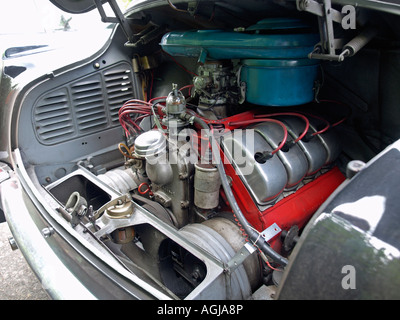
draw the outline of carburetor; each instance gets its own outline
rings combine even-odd
[[[199,100],[198,109],[204,113],[209,115],[211,113],[218,118],[225,118],[227,115],[227,105],[237,102],[238,97],[236,83],[236,78],[232,64],[232,62],[224,60],[225,61],[208,61],[198,67],[198,75],[193,80],[194,89],[193,93],[199,95]]]

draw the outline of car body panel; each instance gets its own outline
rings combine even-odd
[[[400,161],[400,141],[398,141],[369,162],[353,177],[345,182],[335,192],[334,197],[323,206],[315,216],[304,231],[301,242],[293,253],[293,260],[282,281],[288,285],[283,284],[279,293],[279,299],[309,299],[352,300],[400,299],[399,290],[400,237],[398,225],[398,217],[400,205],[397,195],[399,175],[396,164]],[[322,260],[317,264],[312,261],[312,256]],[[362,188],[367,184],[371,185],[367,188]],[[325,281],[329,276],[330,282]],[[377,289],[381,287],[385,290]]]
[[[1,190],[6,196],[1,199],[5,209],[7,222],[19,248],[30,266],[33,270],[50,296],[55,299],[155,299],[153,298],[168,300],[169,297],[153,289],[147,284],[126,270],[125,266],[120,262],[107,250],[100,251],[92,246],[87,242],[83,242],[65,222],[49,208],[43,207],[44,202],[41,195],[35,192],[35,188],[24,170],[17,170],[11,179],[7,180],[1,184]],[[52,227],[50,236],[46,236],[44,229]],[[17,164],[21,160],[17,149],[15,155]],[[24,201],[14,201],[20,198]],[[154,292],[154,296],[148,294]]]

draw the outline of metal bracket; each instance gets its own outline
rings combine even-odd
[[[226,273],[231,273],[239,267],[245,260],[248,257],[257,249],[249,243],[247,241],[244,246],[230,259],[226,265],[225,270]]]
[[[282,231],[280,227],[275,223],[273,223],[273,224],[261,232],[261,235],[265,240],[267,242],[273,238]]]
[[[334,33],[333,22],[340,23],[341,25],[345,16],[337,10],[331,7],[331,0],[296,0],[297,9],[300,11],[310,12],[318,17],[319,28],[321,41],[315,45],[314,50],[309,55],[309,59],[316,59],[337,61],[341,62],[347,57],[352,56],[368,43],[377,33],[376,28],[368,27],[364,29],[361,33],[346,44],[345,43],[344,39],[335,39]],[[336,54],[336,50],[341,50],[340,54]]]
[[[108,17],[103,7],[103,4],[105,1],[99,0],[94,0],[94,2],[100,14],[103,23],[104,22],[115,23],[119,23],[128,40],[128,43],[132,43],[133,41],[134,34],[127,20],[126,20],[117,3],[116,0],[107,0],[106,2],[108,2],[111,8],[115,15],[115,17]]]
[[[336,55],[336,50],[341,48],[343,41],[339,39],[335,39],[334,34],[333,22],[340,23],[342,22],[343,17],[342,13],[331,7],[331,0],[319,0],[320,2],[313,0],[296,0],[297,9],[300,11],[306,11],[318,16],[318,21],[321,41],[315,47],[313,52],[309,54],[309,58],[331,60],[335,60],[339,61],[339,55]]]

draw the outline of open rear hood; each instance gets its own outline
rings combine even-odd
[[[84,13],[92,10],[97,8],[100,14],[102,22],[113,23],[119,23],[121,26],[129,42],[133,41],[132,40],[133,34],[130,26],[128,22],[125,18],[118,5],[116,0],[50,0],[52,3],[62,10],[69,13],[75,14]],[[104,3],[108,3],[116,16],[107,16],[107,15],[103,7]]]
[[[75,14],[80,13],[84,13],[92,10],[96,8],[96,6],[93,0],[50,0],[53,4],[62,10],[69,13]],[[99,0],[99,2],[103,3],[108,2],[105,0]]]
[[[332,4],[348,5],[352,5],[356,7],[362,7],[375,10],[389,12],[395,14],[400,14],[400,4],[395,0],[331,0]],[[96,3],[101,4],[108,2],[107,0],[49,0],[59,8],[69,13],[84,13],[92,10],[96,8]],[[287,0],[287,2],[291,2],[295,3],[300,0]],[[139,3],[146,2],[145,0],[135,1]],[[150,3],[155,1],[149,0]]]
[[[313,14],[317,16],[319,21],[321,40],[321,45],[317,45],[313,53],[312,58],[338,61],[343,61],[345,56],[353,55],[373,37],[377,31],[377,27],[373,26],[362,31],[355,40],[356,48],[347,48],[339,55],[335,52],[339,49],[342,49],[340,43],[337,47],[333,31],[334,29],[333,22],[341,24],[347,19],[347,15],[355,16],[356,9],[363,8],[400,15],[400,3],[395,0],[284,0],[279,1],[279,5],[285,4],[287,5],[291,4],[292,10],[305,11]],[[128,20],[121,11],[116,0],[49,0],[54,4],[61,9],[70,13],[82,13],[97,8],[103,22],[114,23],[119,23],[128,41],[124,44],[127,46],[135,46],[137,36],[133,31],[134,20]],[[156,7],[172,7],[178,10],[170,1],[160,0],[135,0],[134,5],[129,10],[129,14],[143,10],[152,9]],[[233,6],[238,9],[245,9],[250,7],[254,10],[259,6],[257,0],[253,0],[245,2],[241,0],[211,0],[203,2],[214,2],[220,5],[224,3]],[[194,14],[190,12],[190,7],[193,2],[192,0],[180,0],[179,2],[182,8],[187,4],[187,10],[180,9],[179,11]],[[116,16],[108,16],[102,6],[107,2]],[[278,3],[276,0],[263,1],[266,4],[274,4]],[[354,24],[350,29],[356,29]],[[336,5],[339,5],[338,10]]]

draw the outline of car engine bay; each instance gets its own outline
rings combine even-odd
[[[375,20],[368,10],[359,10],[357,29],[344,30],[340,24],[334,24],[336,34],[344,33],[351,40],[341,53],[324,49],[322,25],[312,12],[302,12],[285,1],[212,2],[199,0],[189,4],[166,1],[163,6],[133,10],[127,15],[134,37],[126,40],[126,31],[117,28],[109,45],[99,56],[73,70],[62,72],[35,85],[25,97],[19,120],[19,149],[28,174],[55,213],[77,234],[114,257],[128,270],[167,296],[179,299],[260,299],[270,299],[275,292],[293,250],[301,237],[304,227],[335,190],[349,177],[348,164],[358,160],[366,162],[398,138],[399,111],[393,111],[397,95],[399,56],[395,27],[380,26],[387,17],[382,13]]]

